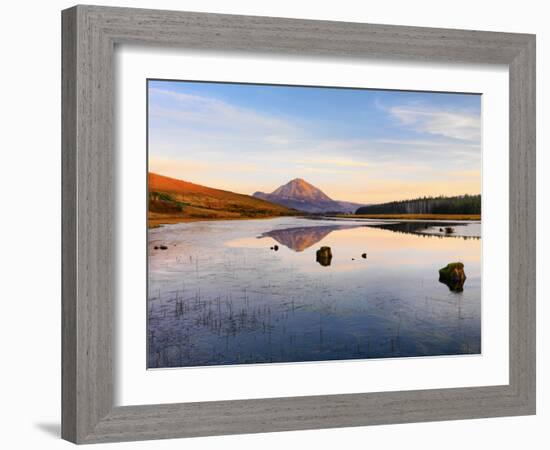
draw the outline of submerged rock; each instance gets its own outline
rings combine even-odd
[[[331,248],[327,246],[322,246],[316,253],[316,260],[320,265],[325,266],[330,266],[332,258]]]
[[[451,291],[455,292],[459,292],[463,291],[463,287],[466,277],[464,270],[464,264],[460,262],[455,262],[453,263],[449,263],[446,267],[439,269],[439,281],[447,285]]]

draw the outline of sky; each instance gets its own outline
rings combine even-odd
[[[473,94],[439,93],[353,89],[148,80],[148,131],[149,171],[207,186],[250,195],[257,191],[270,192],[294,178],[302,178],[319,188],[333,199],[364,203],[377,203],[425,196],[479,194],[481,189],[481,96]]]

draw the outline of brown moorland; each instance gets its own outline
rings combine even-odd
[[[165,224],[202,220],[213,220],[266,218],[282,216],[299,215],[299,212],[267,201],[250,196],[212,188],[168,177],[150,172],[148,176],[148,226],[153,227]]]

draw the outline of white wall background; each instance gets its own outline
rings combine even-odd
[[[2,208],[0,258],[1,289],[0,330],[1,335],[0,408],[2,428],[0,444],[3,448],[69,448],[69,444],[59,439],[60,395],[60,19],[60,10],[73,5],[70,0],[36,1],[3,2],[0,28],[3,63],[0,72],[1,182]],[[549,157],[541,151],[548,145],[548,131],[544,127],[550,120],[549,68],[548,64],[550,33],[544,2],[535,0],[495,1],[463,0],[459,2],[393,0],[373,2],[342,0],[334,2],[283,0],[274,1],[234,0],[187,0],[127,1],[120,0],[98,2],[109,5],[272,16],[533,33],[537,33],[538,217],[538,230],[550,227],[548,206],[544,209],[544,190],[548,190],[549,182],[543,178]],[[314,446],[318,449],[364,447],[392,449],[399,447],[446,450],[470,448],[529,449],[547,448],[550,399],[547,378],[550,354],[547,348],[550,309],[543,302],[549,291],[540,281],[538,287],[538,416],[325,430],[119,444],[117,448],[179,448],[185,445],[189,449],[309,448]],[[539,232],[538,241],[539,281],[547,274],[548,237]]]

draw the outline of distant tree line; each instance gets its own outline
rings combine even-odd
[[[481,214],[481,195],[467,195],[448,197],[441,196],[437,197],[425,197],[408,200],[390,202],[381,204],[364,206],[357,209],[355,214]]]

